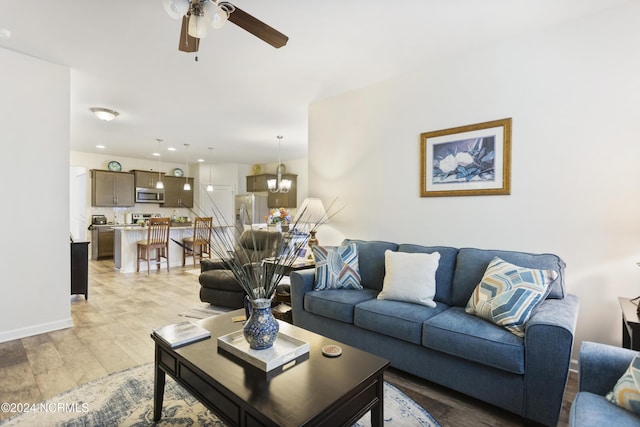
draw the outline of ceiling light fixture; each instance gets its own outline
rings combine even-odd
[[[212,182],[211,174],[212,166],[210,161],[209,166],[209,183],[206,188],[207,193],[208,192],[212,192],[214,190]],[[212,156],[213,147],[208,147],[208,148],[210,152],[210,160]]]
[[[190,144],[185,143],[186,153],[185,172],[185,183],[183,187],[183,190],[188,191],[192,190],[191,189],[191,185],[189,184],[188,177],[188,149]]]
[[[179,19],[186,14],[189,9],[190,4],[190,0],[164,0],[163,3],[165,9],[171,18],[175,19]]]
[[[119,114],[117,111],[110,109],[99,107],[94,107],[89,110],[92,111],[97,118],[104,121],[110,121],[116,118]]]
[[[189,19],[188,32],[189,36],[197,38],[206,38],[209,26],[215,29],[221,28],[228,19],[230,14],[235,11],[235,7],[229,3],[221,3],[211,0],[195,0],[191,2],[188,0],[164,0],[163,4],[166,11],[170,17],[177,20],[186,15]]]
[[[159,138],[157,138],[158,146],[158,179],[156,183],[156,189],[164,189],[164,185],[162,181],[161,174],[161,143],[163,140]]]
[[[280,151],[281,141],[284,136],[277,136],[278,140],[278,156],[277,175],[277,179],[271,179],[267,180],[267,186],[270,192],[275,193],[286,193],[290,191],[292,185],[292,181],[288,179],[282,179],[282,166],[280,158]]]

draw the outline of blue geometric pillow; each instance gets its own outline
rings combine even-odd
[[[501,326],[518,336],[523,337],[526,323],[536,306],[545,299],[549,291],[549,286],[557,277],[557,273],[552,270],[540,270],[521,267],[509,263],[495,256],[489,264],[481,281],[476,287],[467,304],[465,311]]]
[[[326,248],[315,245],[312,246],[312,250],[315,261],[316,269],[316,275],[315,290],[334,289],[354,289],[361,290],[363,288],[360,282],[361,278],[359,270],[357,247],[355,243],[351,243],[346,245],[335,248]]]
[[[615,404],[623,408],[640,415],[640,392],[638,389],[640,382],[640,356],[635,356],[631,362],[627,370],[618,381],[611,392],[606,395],[606,399]]]

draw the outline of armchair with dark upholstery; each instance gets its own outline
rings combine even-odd
[[[245,293],[236,279],[232,271],[228,269],[223,260],[217,260],[201,259],[201,273],[198,279],[201,285],[200,294],[200,300],[214,305],[236,309],[244,307],[244,299]],[[243,232],[238,240],[238,245],[230,255],[240,257],[242,263],[256,262],[262,259],[275,256],[278,243],[281,233],[258,230],[248,230]]]

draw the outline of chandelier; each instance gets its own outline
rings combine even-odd
[[[282,179],[282,172],[283,166],[280,159],[280,151],[281,141],[284,136],[277,136],[278,140],[278,154],[277,179],[271,179],[267,180],[267,186],[270,192],[275,193],[286,193],[290,191],[292,186],[292,181],[288,179]]]

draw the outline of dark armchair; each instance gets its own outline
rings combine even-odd
[[[231,271],[226,266],[223,260],[215,260],[201,259],[201,273],[198,279],[201,285],[200,294],[201,301],[220,306],[236,309],[244,307],[244,292]],[[266,258],[275,256],[277,246],[281,233],[257,230],[243,232],[238,241],[239,246],[233,252],[234,256],[242,257],[241,263],[261,261],[257,258]]]

